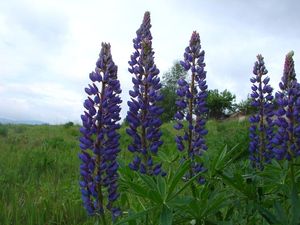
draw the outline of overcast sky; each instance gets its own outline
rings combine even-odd
[[[295,50],[296,73],[300,66],[300,2],[283,0],[247,0],[210,0],[204,1],[198,0],[105,0],[77,0],[22,0],[1,0],[0,5],[0,117],[19,120],[39,120],[51,123],[63,123],[69,121],[80,122],[80,115],[83,111],[82,103],[85,98],[84,88],[89,82],[88,75],[94,68],[100,50],[101,42],[111,42],[113,58],[119,69],[118,74],[123,91],[122,96],[123,101],[122,112],[123,118],[127,111],[128,90],[132,87],[131,76],[127,71],[129,56],[133,52],[132,41],[146,11],[151,11],[153,43],[157,65],[162,73],[167,71],[176,59],[181,59],[185,48],[188,44],[193,30],[199,31],[203,49],[206,51],[207,81],[210,89],[229,90],[236,94],[238,100],[245,99],[250,91],[250,79],[254,62],[258,53],[263,54],[271,79],[271,83],[276,90],[282,73],[285,54],[291,50]]]

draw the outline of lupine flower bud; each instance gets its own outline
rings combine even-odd
[[[263,169],[263,164],[269,162],[273,157],[273,145],[271,141],[274,135],[273,130],[274,124],[272,118],[274,114],[273,112],[274,108],[272,103],[273,97],[272,93],[273,89],[268,83],[269,83],[270,78],[265,76],[268,72],[265,66],[264,59],[262,55],[258,55],[257,60],[254,65],[253,72],[254,76],[249,80],[253,83],[251,88],[252,90],[251,96],[252,100],[252,105],[258,109],[258,114],[252,115],[249,119],[251,125],[249,129],[250,133],[250,143],[249,145],[250,159],[254,168]]]
[[[121,210],[113,205],[119,195],[117,191],[118,186],[117,183],[118,176],[117,171],[119,166],[116,160],[119,150],[119,135],[117,132],[120,126],[118,122],[120,118],[119,114],[121,109],[120,106],[121,101],[119,94],[121,93],[120,84],[117,77],[117,68],[112,59],[110,44],[102,43],[102,48],[96,66],[95,71],[90,74],[90,78],[92,82],[85,90],[89,97],[84,102],[84,106],[86,110],[81,117],[83,126],[79,129],[82,135],[80,139],[80,147],[82,150],[79,156],[81,160],[80,170],[81,178],[80,184],[84,205],[89,215],[100,215],[104,213],[106,201],[106,207],[112,214],[113,219],[121,214]],[[104,193],[106,190],[108,198],[104,200]]]
[[[275,97],[278,105],[278,109],[275,114],[276,114],[277,118],[275,122],[278,129],[273,139],[273,142],[275,146],[273,150],[278,160],[285,159],[290,160],[300,155],[300,132],[299,134],[300,126],[300,85],[297,81],[294,66],[294,62],[293,58],[294,52],[292,51],[286,55],[283,74],[282,78],[280,84],[279,82],[280,91],[276,93]]]
[[[129,93],[132,99],[128,102],[129,110],[127,114],[127,119],[129,126],[126,133],[132,137],[132,143],[128,146],[128,150],[135,154],[134,159],[128,166],[133,170],[138,171],[143,174],[154,175],[165,174],[161,168],[161,164],[154,163],[153,156],[157,154],[159,148],[162,144],[160,127],[162,123],[159,117],[163,112],[163,109],[157,105],[157,101],[163,100],[159,91],[161,87],[160,80],[158,76],[159,72],[154,62],[154,52],[152,48],[152,38],[150,30],[151,26],[150,21],[150,13],[146,12],[144,16],[143,22],[137,32],[137,36],[133,41],[134,51],[129,62],[129,71],[133,76],[133,89]]]
[[[185,71],[191,71],[191,80],[189,84],[183,77],[178,80],[178,87],[177,94],[179,98],[176,103],[179,109],[174,117],[177,122],[173,127],[177,130],[183,130],[183,135],[177,135],[175,139],[178,150],[181,151],[187,150],[188,158],[193,160],[191,174],[185,176],[192,176],[204,170],[203,166],[197,163],[194,156],[201,156],[202,152],[207,150],[204,137],[207,133],[205,126],[206,122],[205,115],[208,111],[206,104],[207,93],[206,76],[206,71],[204,71],[205,64],[204,59],[205,52],[201,50],[200,37],[198,33],[195,30],[192,34],[189,46],[185,49],[184,60],[180,62]],[[188,120],[187,126],[184,126],[184,119]],[[199,177],[199,183],[203,183],[203,179]]]

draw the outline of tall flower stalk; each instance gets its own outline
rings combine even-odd
[[[274,114],[273,112],[274,108],[272,103],[273,97],[272,93],[273,89],[269,84],[270,78],[266,75],[268,72],[265,66],[264,59],[262,55],[258,55],[257,60],[254,65],[253,72],[254,76],[250,80],[252,83],[252,92],[251,96],[252,100],[252,106],[256,107],[258,112],[254,115],[249,118],[251,125],[249,129],[250,133],[250,146],[249,144],[250,159],[254,168],[258,168],[262,170],[264,163],[269,163],[273,156],[273,151],[272,139],[274,135],[273,128],[274,130],[274,124],[272,118]]]
[[[276,123],[278,130],[276,134],[273,139],[273,143],[277,146],[274,148],[274,152],[278,160],[285,159],[290,160],[299,156],[300,154],[300,84],[297,82],[293,58],[294,52],[292,51],[286,55],[284,67],[283,75],[279,84],[280,91],[275,94],[276,101],[278,106],[278,110],[276,112],[277,120],[276,118]]]
[[[162,123],[159,117],[163,113],[163,109],[157,105],[157,102],[162,100],[162,96],[159,91],[161,87],[160,78],[158,77],[159,71],[154,62],[154,52],[152,48],[152,36],[150,30],[151,26],[150,21],[150,13],[146,12],[142,23],[140,27],[136,32],[137,36],[133,41],[134,51],[129,62],[130,66],[128,70],[132,74],[133,90],[130,90],[129,94],[132,98],[128,102],[129,110],[127,114],[127,120],[129,124],[127,132],[132,138],[132,143],[128,146],[128,150],[134,154],[134,159],[128,166],[133,170],[138,171],[143,174],[153,175],[166,174],[162,171],[160,163],[154,163],[153,156],[157,155],[158,149],[162,144],[160,127]]]
[[[96,66],[95,71],[91,73],[89,77],[92,82],[85,90],[88,96],[84,103],[85,111],[81,117],[83,126],[80,129],[81,134],[80,143],[81,153],[78,155],[81,160],[80,170],[81,178],[80,184],[83,202],[86,209],[89,215],[98,215],[102,217],[105,224],[105,203],[107,210],[111,211],[113,219],[121,214],[120,209],[114,206],[114,203],[117,199],[119,195],[117,191],[118,185],[117,183],[118,175],[117,171],[119,166],[117,162],[117,155],[119,151],[119,135],[117,131],[120,127],[119,123],[120,118],[119,114],[121,109],[120,106],[121,100],[119,96],[121,92],[120,85],[117,75],[117,67],[112,59],[110,44],[102,43],[102,48]]]
[[[186,72],[191,71],[191,78],[189,83],[183,78],[178,79],[178,87],[177,94],[179,98],[176,102],[179,110],[175,115],[175,118],[177,122],[174,128],[177,130],[183,130],[182,135],[177,135],[176,138],[177,147],[179,151],[187,150],[187,158],[192,160],[192,167],[188,176],[190,177],[204,170],[202,164],[196,162],[196,156],[200,156],[207,148],[204,137],[207,133],[205,126],[206,122],[205,117],[208,111],[206,104],[207,93],[206,76],[206,72],[204,69],[205,65],[204,60],[205,52],[201,50],[200,37],[198,33],[194,31],[191,37],[189,46],[185,49],[184,60],[180,62]],[[199,182],[204,182],[203,178],[199,178]],[[185,128],[184,118],[187,122],[186,126]]]

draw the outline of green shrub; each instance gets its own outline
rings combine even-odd
[[[75,125],[74,124],[73,122],[68,122],[64,124],[64,128],[69,128]]]
[[[0,136],[5,137],[7,137],[8,131],[8,130],[7,126],[6,126],[2,124],[0,124]]]

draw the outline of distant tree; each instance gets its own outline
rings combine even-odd
[[[252,101],[249,95],[248,96],[246,100],[243,100],[237,104],[236,105],[236,111],[239,112],[240,112],[245,115],[249,115],[252,114],[257,113],[257,107],[252,106]],[[272,102],[275,111],[276,110],[278,109],[278,105],[274,98],[271,102]]]
[[[173,119],[174,115],[177,111],[177,107],[175,103],[177,98],[176,92],[177,86],[177,80],[181,77],[185,77],[188,75],[187,74],[182,67],[178,61],[176,61],[171,68],[167,72],[163,74],[162,79],[162,83],[163,87],[161,89],[161,93],[162,93],[164,97],[163,101],[160,102],[160,107],[161,105],[164,109],[164,113],[162,114],[161,118],[163,122],[167,122]]]
[[[248,96],[246,100],[243,100],[237,104],[236,108],[236,112],[237,111],[245,115],[249,115],[257,112],[257,111],[256,107],[252,106],[252,101],[250,97]]]
[[[225,89],[224,91],[220,92],[216,89],[212,90],[209,90],[208,92],[207,105],[209,110],[208,115],[209,118],[221,119],[221,118],[226,116],[226,115],[231,113],[235,111],[235,106],[234,102],[236,98],[236,96],[229,91]]]
[[[164,97],[163,101],[160,102],[160,104],[163,108],[164,109],[164,113],[161,116],[161,118],[163,122],[167,122],[173,119],[174,115],[175,114],[177,110],[177,106],[175,104],[177,98],[176,93],[169,88],[167,87],[163,87],[161,90],[161,92]]]
[[[68,122],[64,124],[64,128],[69,128],[75,125],[74,124],[73,122]]]
[[[170,89],[175,92],[176,92],[177,86],[177,82],[180,77],[186,77],[187,75],[187,73],[180,64],[179,61],[175,61],[173,65],[167,72],[162,75],[162,83],[163,87],[166,87]]]

